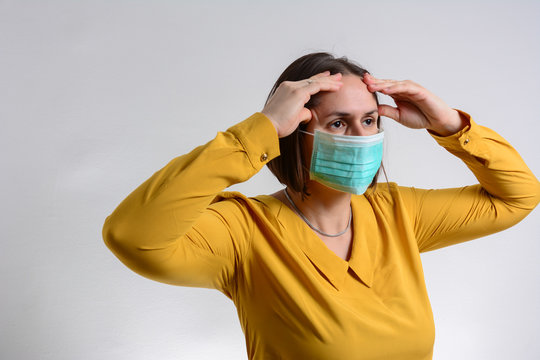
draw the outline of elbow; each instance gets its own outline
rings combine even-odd
[[[508,201],[508,205],[527,214],[536,208],[536,207],[540,202],[540,182],[536,180],[534,183],[526,184],[520,187],[520,193],[515,195],[515,197]]]
[[[535,186],[531,189],[530,194],[530,195],[524,202],[527,204],[524,208],[530,212],[540,203],[540,182],[536,180]]]
[[[150,254],[148,250],[152,250],[156,247],[149,242],[148,232],[144,230],[147,226],[122,213],[115,211],[106,218],[102,230],[102,237],[105,244],[110,251],[123,263],[130,268],[132,268],[141,262],[145,262]]]
[[[168,267],[172,264],[168,261],[175,250],[175,247],[160,249],[143,243],[144,234],[139,233],[140,228],[136,228],[132,223],[122,218],[116,218],[114,213],[107,217],[103,225],[102,234],[103,239],[107,247],[121,263],[136,273],[150,279],[162,282],[171,283],[167,276]],[[148,251],[150,250],[159,250],[157,251]]]
[[[121,226],[117,223],[112,214],[106,218],[102,231],[102,236],[104,241],[106,245],[113,254],[120,259],[123,258],[122,254],[125,254],[128,250],[128,242],[125,236],[122,235]]]
[[[507,204],[508,209],[514,214],[514,224],[519,222],[529,215],[536,207],[540,202],[540,182],[537,181],[534,185],[529,188],[527,195],[523,195],[515,198],[513,202]]]
[[[111,244],[113,243],[115,238],[113,235],[113,233],[110,218],[111,220],[111,215],[109,215],[106,219],[103,226],[102,231],[102,237],[106,245],[110,248]]]
[[[117,247],[119,242],[117,237],[115,235],[114,229],[115,229],[112,223],[111,218],[112,215],[109,215],[106,219],[102,229],[102,237],[106,245],[110,250],[114,252],[114,250],[113,249]]]

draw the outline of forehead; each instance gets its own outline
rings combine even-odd
[[[317,109],[323,117],[332,112],[337,111],[347,112],[352,114],[359,113],[363,113],[377,109],[377,104],[373,93],[369,92],[367,87],[359,76],[349,74],[342,77],[343,86],[338,91],[330,92],[324,92],[319,95],[319,104],[317,105]]]

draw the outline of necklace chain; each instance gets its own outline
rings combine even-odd
[[[349,230],[352,220],[352,206],[351,208],[347,227],[342,231],[336,234],[330,234],[326,233],[312,225],[309,221],[297,207],[290,197],[286,189],[285,188],[284,192],[287,199],[291,204],[297,213],[305,222],[311,229],[322,235],[329,237],[338,237],[344,234]]]

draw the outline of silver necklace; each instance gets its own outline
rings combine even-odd
[[[352,206],[351,208],[347,227],[342,231],[336,234],[329,234],[324,232],[317,228],[309,222],[309,221],[297,207],[290,197],[287,191],[285,188],[284,192],[286,197],[293,207],[298,215],[300,216],[311,229],[322,235],[329,237],[338,237],[346,233],[350,227],[352,220]]]

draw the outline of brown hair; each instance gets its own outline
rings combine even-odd
[[[297,130],[306,128],[306,124],[301,124],[294,132],[287,136],[279,139],[279,143],[281,155],[268,163],[268,167],[281,183],[298,193],[302,193],[302,198],[310,195],[307,191],[307,182],[309,179],[309,169],[304,165],[306,162],[303,155],[304,136]],[[345,57],[336,58],[332,54],[324,52],[306,54],[296,60],[287,67],[277,80],[270,92],[266,101],[270,99],[280,84],[285,81],[297,81],[307,79],[319,73],[329,70],[331,74],[339,73],[356,75],[362,78],[368,71]],[[319,97],[315,93],[304,106],[309,109],[316,107],[320,101]],[[378,171],[370,185],[370,187],[375,186],[378,176]],[[379,102],[375,92],[374,97],[378,106]],[[377,126],[380,127],[380,117],[377,118]]]

